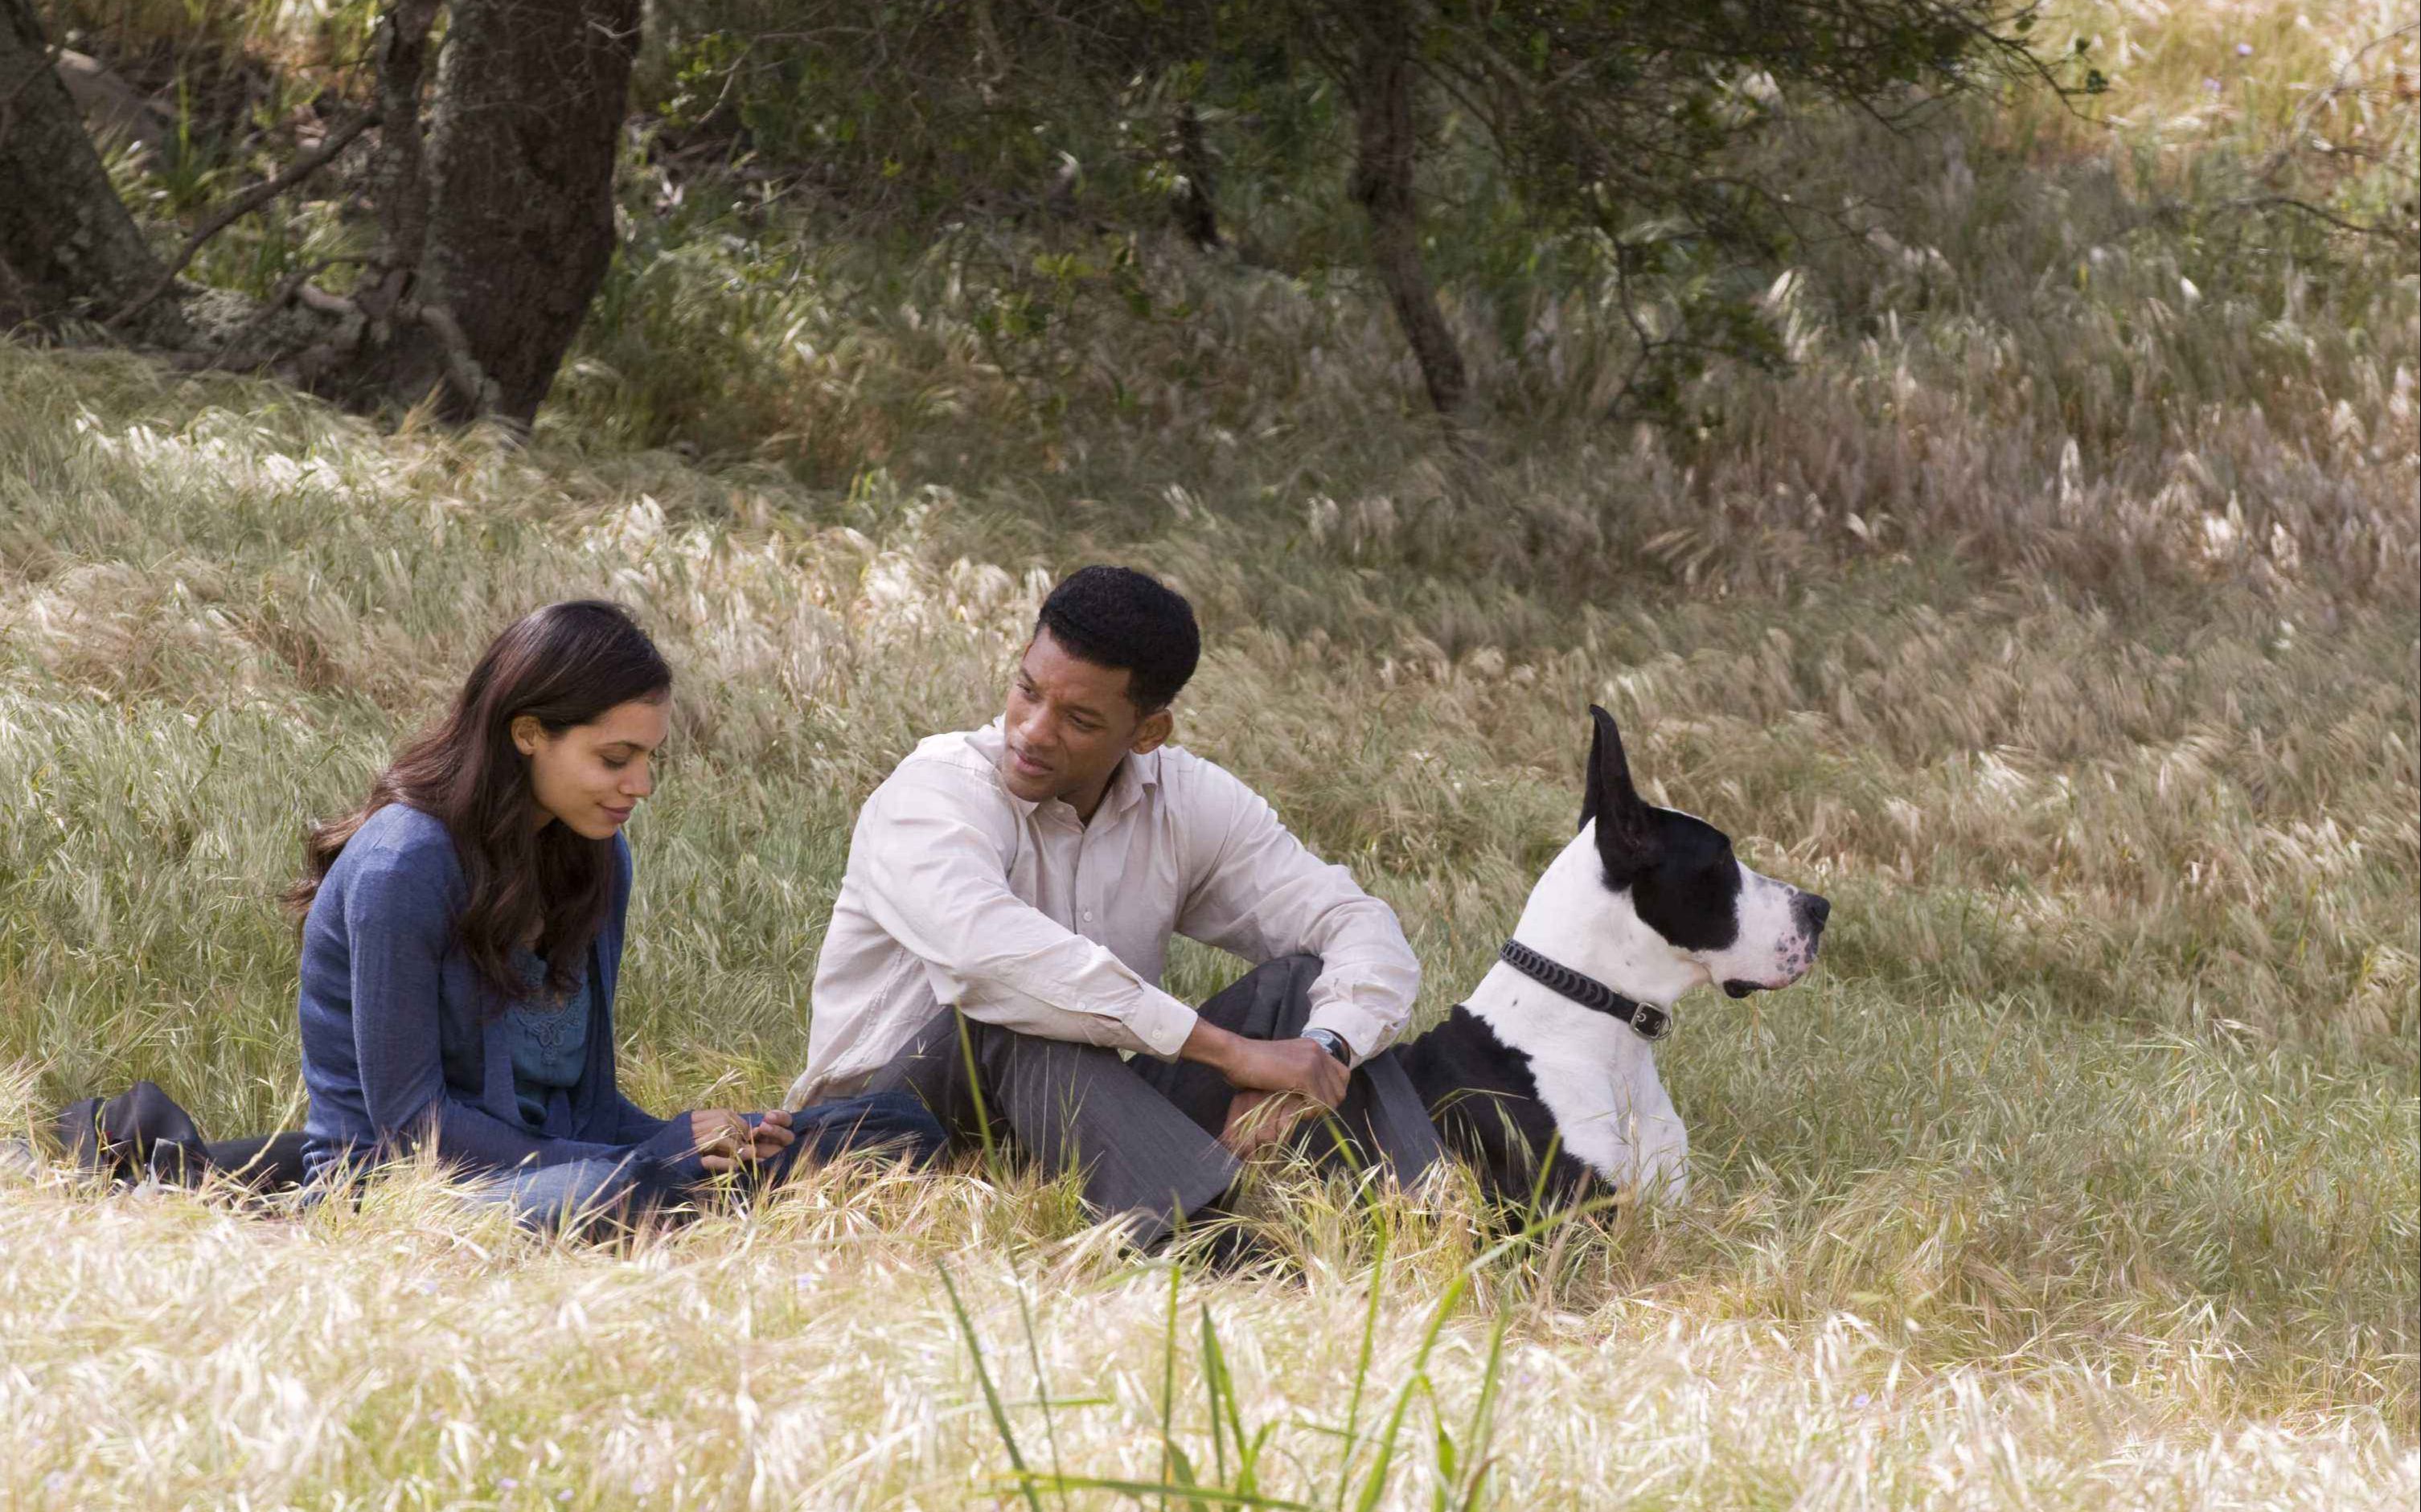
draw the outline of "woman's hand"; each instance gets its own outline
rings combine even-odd
[[[739,1151],[753,1148],[753,1132],[739,1114],[728,1110],[710,1109],[689,1112],[690,1144],[707,1173],[721,1174],[733,1170]]]
[[[788,1112],[777,1110],[763,1114],[753,1126],[745,1115],[730,1110],[711,1109],[689,1113],[691,1140],[704,1170],[713,1175],[734,1171],[742,1161],[752,1162],[774,1157],[794,1141]]]

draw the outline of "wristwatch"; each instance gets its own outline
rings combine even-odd
[[[1351,1049],[1340,1034],[1323,1027],[1310,1027],[1302,1031],[1300,1037],[1309,1039],[1320,1045],[1342,1065],[1351,1066]]]

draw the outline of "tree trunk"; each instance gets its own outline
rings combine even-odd
[[[61,78],[29,0],[0,0],[0,329],[24,320],[48,324],[64,318],[104,319],[155,283],[162,267],[115,193]],[[171,342],[183,336],[183,322],[173,306],[163,304],[147,312],[131,334],[146,341]]]
[[[443,403],[447,415],[465,418],[492,408],[493,388],[470,364],[467,351],[459,354],[460,380],[448,377],[448,354],[437,332],[426,328],[419,300],[430,197],[422,114],[431,31],[444,0],[390,0],[370,44],[381,119],[368,179],[380,231],[363,275],[346,300],[305,295],[305,301],[336,322],[326,337],[279,364],[280,375],[355,409],[371,410],[391,399],[415,404],[443,383],[455,385]]]
[[[1359,10],[1354,97],[1357,119],[1357,155],[1350,190],[1367,216],[1372,262],[1419,364],[1432,404],[1449,417],[1460,412],[1467,393],[1467,379],[1460,354],[1439,309],[1421,257],[1414,185],[1416,140],[1414,103],[1417,74],[1413,55],[1413,18],[1396,0],[1375,0]]]
[[[429,51],[429,38],[443,0],[396,0],[383,18],[373,42],[381,121],[377,151],[371,169],[373,200],[379,215],[380,236],[370,263],[374,275],[416,271],[426,238],[428,190],[420,114]]]
[[[430,205],[419,273],[422,307],[450,319],[492,389],[495,413],[525,424],[535,413],[607,269],[615,245],[613,177],[639,34],[640,0],[452,0],[429,144]]]
[[[380,142],[373,176],[381,233],[364,277],[348,297],[325,293],[297,279],[231,336],[197,337],[172,299],[144,308],[132,333],[148,341],[180,347],[189,365],[271,366],[288,377],[359,408],[435,398],[446,419],[491,414],[525,424],[534,416],[604,273],[615,245],[613,178],[639,30],[639,0],[388,0],[373,45],[380,90]],[[158,286],[161,268],[113,190],[44,46],[28,0],[0,0],[0,324],[82,315],[99,321]],[[450,16],[425,142],[421,105],[432,26],[441,8]],[[272,337],[267,322],[289,297],[305,306],[303,336]]]
[[[1222,245],[1215,206],[1214,165],[1199,114],[1192,102],[1179,105],[1174,123],[1178,160],[1184,176],[1185,185],[1176,197],[1172,211],[1179,226],[1198,248],[1208,251]]]

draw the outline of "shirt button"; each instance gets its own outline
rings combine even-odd
[[[1095,916],[1093,911],[1088,910],[1084,912],[1083,916],[1085,921],[1089,922],[1093,920]]]

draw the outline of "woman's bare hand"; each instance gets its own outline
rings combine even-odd
[[[695,1110],[688,1115],[693,1147],[701,1158],[701,1166],[711,1174],[723,1174],[735,1169],[739,1159],[754,1159],[754,1132],[738,1112],[721,1109]]]
[[[728,1173],[742,1164],[772,1159],[793,1143],[796,1137],[790,1127],[790,1114],[777,1109],[761,1115],[760,1121],[752,1127],[744,1115],[727,1109],[697,1110],[690,1114],[692,1139],[705,1170],[712,1174]]]

